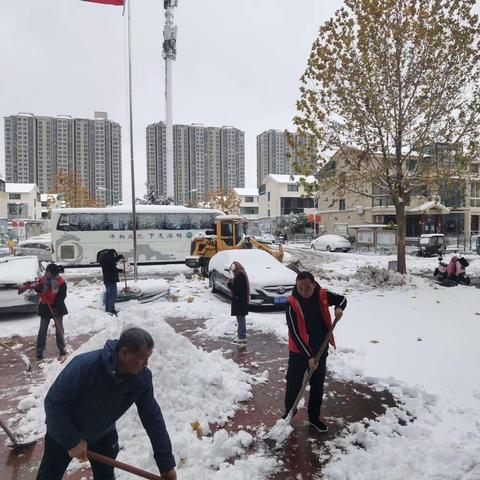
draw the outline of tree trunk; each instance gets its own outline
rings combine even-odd
[[[396,206],[396,212],[397,234],[397,270],[399,273],[406,274],[406,256],[405,252],[406,242],[406,221],[405,206],[403,202]]]

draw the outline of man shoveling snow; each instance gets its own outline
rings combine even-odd
[[[153,350],[154,342],[150,334],[143,329],[134,327],[124,331],[118,340],[108,340],[103,349],[81,354],[74,358],[59,375],[47,394],[45,401],[47,432],[45,438],[45,450],[36,480],[61,480],[66,469],[72,458],[76,458],[81,462],[87,461],[87,449],[114,459],[118,453],[118,438],[115,423],[135,402],[142,423],[150,439],[153,448],[155,460],[163,479],[176,480],[175,462],[170,440],[160,408],[154,397],[151,371],[146,368]],[[90,461],[95,480],[114,480],[113,468],[95,461]]]

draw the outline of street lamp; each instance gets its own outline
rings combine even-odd
[[[315,192],[314,195],[313,201],[314,207],[313,217],[314,223],[313,221],[314,229],[314,238],[316,238],[316,233],[317,235],[316,228],[316,213],[318,204],[318,200]]]

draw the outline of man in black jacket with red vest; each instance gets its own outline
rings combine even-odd
[[[315,358],[329,330],[332,323],[329,307],[335,306],[335,319],[340,319],[347,304],[346,297],[328,291],[320,287],[310,272],[300,272],[297,277],[295,286],[292,293],[288,300],[289,304],[287,310],[286,315],[289,332],[289,359],[286,379],[287,383],[285,398],[285,419],[292,407],[301,388],[305,371],[309,369],[315,369],[310,381],[310,391],[308,407],[308,416],[310,424],[320,432],[324,433],[328,431],[328,427],[320,418],[320,411],[322,403],[328,351],[328,346],[317,364]],[[331,344],[335,349],[335,342],[333,334],[330,339]]]

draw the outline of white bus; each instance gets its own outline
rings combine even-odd
[[[97,265],[97,255],[101,250],[113,248],[130,262],[133,262],[133,228],[131,208],[123,205],[103,208],[65,208],[52,210],[51,219],[51,236],[53,251],[53,261],[65,266]],[[214,228],[215,218],[224,213],[218,210],[202,209],[177,206],[138,205],[136,209],[137,225],[137,263],[142,264],[182,263],[190,253],[191,241],[195,235]]]

